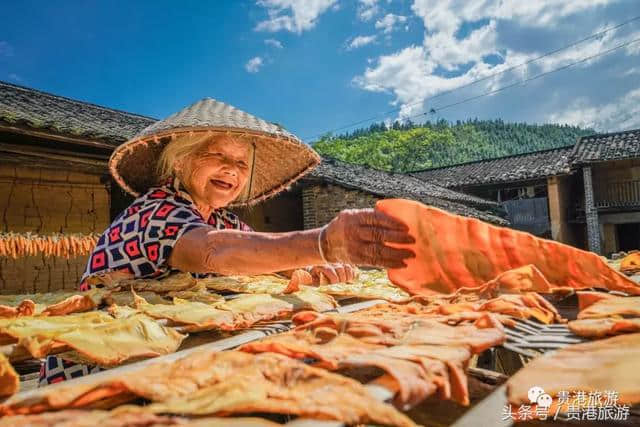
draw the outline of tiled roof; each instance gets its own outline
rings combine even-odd
[[[536,152],[478,161],[451,166],[412,172],[411,175],[425,181],[445,187],[457,187],[484,184],[495,184],[535,179],[556,175],[566,174],[570,172],[569,158],[573,147],[564,147]]]
[[[478,218],[498,224],[506,224],[505,220],[495,215],[502,210],[497,203],[447,189],[418,179],[405,174],[393,173],[377,170],[365,166],[351,164],[328,158],[324,158],[321,164],[304,179],[323,181],[385,197],[393,197],[413,199],[458,214]]]
[[[3,82],[0,82],[0,124],[28,128],[64,136],[100,141],[116,146],[130,138],[143,129],[156,121],[155,119],[103,107]]]
[[[575,146],[572,155],[572,164],[580,164],[603,161],[615,160],[636,157],[640,157],[640,129],[626,131],[606,134],[599,134],[582,137]]]

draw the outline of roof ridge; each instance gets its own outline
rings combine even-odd
[[[0,85],[5,85],[28,92],[35,93],[39,93],[51,97],[56,98],[74,103],[97,108],[104,110],[141,118],[158,121],[159,119],[152,117],[146,116],[139,114],[133,113],[126,111],[108,107],[63,96],[24,86],[15,84],[0,80]]]
[[[406,174],[410,174],[430,171],[451,168],[473,164],[497,160],[519,157],[523,157],[523,156],[542,153],[573,148],[578,144],[576,143],[557,147],[522,153],[484,159],[476,160],[460,163],[444,166],[433,167],[433,168],[422,169],[405,172]]]
[[[342,165],[349,167],[361,168],[383,173],[389,176],[394,176],[400,179],[404,179],[414,183],[420,186],[430,186],[443,191],[444,193],[452,195],[457,194],[466,196],[471,201],[475,203],[489,205],[493,205],[495,202],[470,194],[460,192],[436,183],[424,181],[408,173],[397,172],[393,171],[388,171],[371,167],[367,165],[351,163],[329,156],[322,156],[323,163],[325,159],[330,161],[326,163],[332,163],[337,166]],[[447,200],[453,200],[449,198],[437,196],[440,198]]]
[[[596,133],[589,135],[583,136],[579,138],[579,142],[583,140],[583,139],[594,138],[599,138],[625,134],[637,132],[640,132],[640,128],[636,128],[638,129],[632,129],[621,131],[605,133]]]

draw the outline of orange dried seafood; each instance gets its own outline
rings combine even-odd
[[[619,318],[599,318],[595,319],[581,319],[568,322],[568,327],[574,334],[588,338],[602,338],[611,335],[611,336],[626,333],[640,332],[640,318],[633,318],[629,319]]]
[[[491,347],[502,344],[506,338],[503,328],[499,321],[489,313],[484,313],[475,320],[473,325],[451,326],[434,319],[408,315],[384,316],[380,317],[370,313],[359,314],[355,313],[345,314],[302,312],[293,316],[292,321],[297,325],[296,330],[306,330],[310,331],[332,329],[338,332],[348,334],[367,343],[382,345],[421,345],[425,344],[466,346],[474,353],[479,353]]]
[[[620,266],[620,271],[625,274],[632,275],[640,272],[640,252],[633,252],[622,259]]]
[[[5,354],[0,353],[0,397],[10,396],[18,391],[20,382],[18,375],[9,361],[4,355]]]
[[[0,318],[9,318],[21,316],[30,316],[34,314],[36,310],[36,305],[31,299],[26,299],[21,302],[17,307],[8,306],[4,305],[0,305]]]
[[[103,289],[96,288],[89,291],[80,293],[69,297],[57,303],[48,306],[42,311],[41,315],[60,316],[75,313],[79,313],[93,310],[100,305],[109,292]]]
[[[282,292],[283,294],[287,294],[299,291],[302,285],[311,285],[313,282],[313,278],[310,273],[305,270],[300,269],[296,269],[292,274],[291,278],[285,289]]]
[[[233,312],[218,309],[213,306],[203,303],[174,299],[174,304],[150,304],[143,298],[134,294],[135,302],[135,308],[145,314],[155,319],[165,319],[170,320],[173,324],[182,326],[183,330],[191,332],[218,329],[230,330],[235,329]]]
[[[624,316],[635,317],[640,317],[640,297],[625,297],[596,292],[578,292],[579,306],[579,312],[577,318],[582,319],[602,318],[615,316],[618,317]]]
[[[522,266],[534,265],[553,286],[579,288],[600,287],[640,295],[640,285],[607,265],[598,255],[550,240],[542,239],[521,231],[494,226],[476,219],[451,214],[439,209],[427,206],[415,201],[399,199],[387,199],[376,202],[377,209],[405,223],[409,228],[409,232],[417,241],[412,244],[389,244],[389,246],[407,248],[415,253],[417,257],[405,260],[408,267],[388,270],[390,280],[411,294],[451,293],[462,287],[477,287],[505,272]]]
[[[86,360],[105,366],[113,366],[127,361],[170,353],[177,350],[185,336],[169,328],[159,325],[155,320],[140,314],[116,320],[104,312],[88,312],[63,316],[25,317],[0,320],[0,340],[4,343],[17,343],[37,359],[64,349],[73,349]]]
[[[640,403],[640,370],[637,365],[640,358],[640,332],[590,342],[572,345],[558,350],[552,354],[544,355],[533,360],[508,380],[507,385],[508,400],[512,405],[530,404],[528,393],[530,388],[534,386],[540,387],[553,398],[561,391],[572,394],[579,391],[585,393],[612,390],[616,392],[618,405]]]
[[[478,308],[478,311],[485,311],[507,315],[522,319],[526,319],[533,318],[544,324],[559,323],[566,323],[566,319],[563,319],[554,306],[537,293],[533,292],[529,292],[524,294],[506,294],[485,302]]]
[[[178,417],[161,416],[127,408],[120,410],[107,411],[101,410],[69,410],[33,415],[19,415],[0,418],[0,427],[93,427],[97,426],[109,427],[195,427],[277,427],[282,425],[260,418],[251,418],[243,417],[233,418],[207,417],[190,420]]]
[[[253,355],[237,351],[212,352],[200,350],[174,362],[160,362],[133,368],[125,375],[108,371],[88,377],[80,384],[64,384],[47,387],[35,395],[11,398],[0,405],[0,415],[15,415],[74,408],[82,408],[98,404],[109,407],[141,396],[155,403],[136,409],[142,412],[205,415],[265,412],[296,415],[322,419],[341,420],[348,424],[371,423],[403,427],[416,425],[391,406],[374,399],[360,383],[348,378],[272,353]],[[134,411],[134,407],[128,406],[126,411]],[[110,397],[112,404],[106,404]]]

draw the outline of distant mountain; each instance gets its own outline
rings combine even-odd
[[[368,128],[337,136],[325,136],[312,145],[320,154],[355,164],[363,164],[375,168],[389,171],[402,172],[452,165],[471,161],[487,159],[573,145],[579,137],[595,133],[592,129],[582,129],[576,126],[548,124],[540,125],[521,123],[506,123],[501,120],[476,120],[452,123],[443,120],[435,123],[428,122],[418,125],[411,123],[395,123],[388,129],[384,123],[372,125]]]

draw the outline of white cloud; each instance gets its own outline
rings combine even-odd
[[[547,121],[554,123],[575,125],[583,127],[589,127],[601,132],[605,132],[625,130],[640,127],[640,87],[630,92],[611,103],[597,106],[592,105],[586,98],[580,98],[571,103],[564,111],[553,113],[547,116]]]
[[[12,46],[9,42],[0,40],[0,57],[5,56],[5,57],[9,57],[13,56],[14,51]]]
[[[375,26],[376,29],[383,29],[383,33],[387,34],[392,32],[396,24],[401,24],[407,22],[407,17],[390,13],[386,15],[381,19],[376,21]]]
[[[504,63],[493,66],[479,61],[465,73],[452,77],[445,77],[434,73],[440,64],[430,57],[428,49],[423,46],[411,46],[393,54],[379,57],[377,62],[371,67],[367,67],[363,74],[354,78],[353,83],[365,90],[391,93],[395,95],[392,105],[400,105],[399,119],[410,117],[424,111],[424,100],[444,91],[451,90],[470,83],[476,80],[504,70],[525,61],[527,57],[516,53],[509,53],[506,57]],[[494,89],[497,82],[493,79],[488,79],[478,86],[486,90]]]
[[[456,69],[458,65],[481,61],[484,56],[496,52],[496,25],[495,21],[490,21],[490,23],[473,31],[464,39],[458,39],[453,35],[443,31],[425,37],[424,44],[428,50],[431,59],[441,66],[449,70]]]
[[[258,0],[257,4],[266,8],[269,19],[261,22],[256,26],[255,30],[274,32],[284,30],[299,34],[306,30],[312,29],[317,24],[317,18],[337,3],[337,0]]]
[[[374,16],[378,14],[380,10],[377,4],[378,0],[359,0],[358,10],[357,11],[359,19],[365,22],[371,20]]]
[[[371,35],[373,36],[358,36],[352,39],[348,45],[346,50],[351,50],[373,43],[376,39],[376,35]]]
[[[425,26],[429,31],[447,31],[452,32],[459,27],[461,22],[471,22],[483,19],[494,19],[517,20],[530,26],[548,26],[568,16],[590,9],[616,2],[617,0],[539,0],[533,1],[511,0],[415,0],[412,9],[417,16],[423,18]]]
[[[264,40],[264,42],[266,45],[280,49],[284,48],[283,47],[282,43],[279,41],[275,39],[268,39]]]
[[[256,73],[259,71],[263,64],[263,60],[262,58],[258,56],[251,59],[245,64],[245,68],[247,72],[252,73]]]
[[[640,41],[636,42],[633,42],[626,47],[627,54],[630,55],[636,55],[640,54]],[[634,36],[638,36],[638,33],[635,33]],[[632,38],[636,38],[638,37],[634,37]]]
[[[632,75],[636,75],[636,74],[640,75],[640,67],[632,67],[621,74],[622,77],[626,77]]]
[[[581,61],[582,59],[598,55],[600,53],[605,52],[630,41],[640,38],[640,30],[622,35],[617,35],[615,31],[610,31],[599,37],[580,44],[577,48],[572,49],[568,49],[535,62],[535,66],[544,72],[575,62]],[[577,67],[587,67],[607,56],[599,56],[575,65]],[[640,54],[640,49],[636,50],[630,49],[634,44],[627,46],[626,53],[629,56]],[[594,33],[600,32],[606,28],[614,26],[611,24],[595,29]],[[534,57],[540,55],[536,54],[529,56]],[[637,45],[640,45],[638,41]]]
[[[353,82],[364,90],[389,92],[395,96],[391,104],[400,106],[399,119],[422,113],[433,106],[423,104],[426,98],[467,85],[475,81],[520,65],[539,56],[542,52],[523,51],[513,46],[500,44],[498,20],[515,20],[524,25],[539,27],[555,25],[561,18],[611,3],[617,0],[538,0],[531,2],[516,0],[414,0],[412,10],[424,23],[425,31],[423,45],[407,47],[390,55],[384,55],[368,65],[364,73],[354,78]],[[592,39],[578,46],[547,57],[511,72],[487,79],[469,89],[464,97],[472,96],[504,86],[577,61],[585,57],[593,55],[640,36],[640,31],[624,35],[611,31],[598,38]],[[384,17],[375,25],[379,28],[394,28],[393,18]],[[463,24],[473,24],[475,29],[461,37],[459,31]],[[626,55],[640,54],[640,42],[636,49],[626,48]],[[601,58],[595,58],[575,66],[588,67]],[[488,56],[501,58],[500,63],[486,60]],[[614,24],[610,24],[590,32],[600,31]],[[448,71],[447,75],[443,75],[442,70]],[[444,103],[436,102],[436,107]]]

